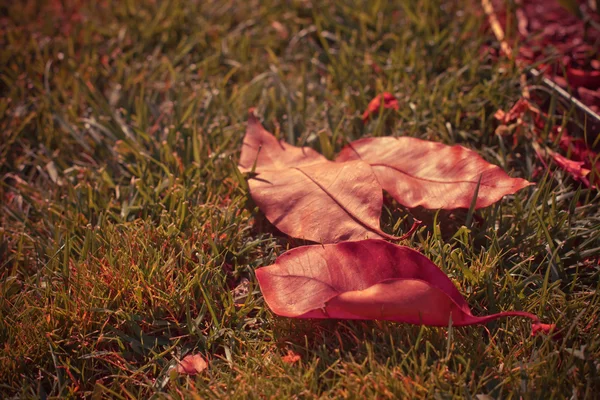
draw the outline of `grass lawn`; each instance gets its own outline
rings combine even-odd
[[[0,8],[0,398],[90,397],[95,398],[473,398],[596,398],[600,390],[600,264],[600,202],[597,194],[555,167],[544,169],[527,135],[497,136],[496,109],[508,110],[521,97],[520,71],[508,62],[494,62],[481,48],[495,41],[483,28],[486,16],[475,1],[315,1],[58,0],[5,2]],[[530,322],[519,318],[503,319],[485,326],[432,328],[385,322],[291,320],[273,315],[266,306],[254,274],[255,268],[271,264],[284,250],[303,244],[276,232],[252,202],[243,176],[236,169],[249,106],[255,106],[267,129],[290,142],[311,146],[330,158],[348,142],[365,136],[404,135],[469,147],[511,174],[537,183],[478,212],[467,230],[468,211],[444,212],[408,209],[387,201],[381,225],[387,233],[400,235],[408,229],[408,214],[426,221],[410,239],[402,243],[420,250],[450,276],[477,316],[510,309],[533,312],[545,323],[556,323],[561,337],[531,336]],[[396,95],[401,106],[364,125],[360,116],[372,98],[385,90]],[[210,367],[198,376],[177,375],[173,367],[189,353],[202,353]],[[548,119],[545,133],[562,120]],[[242,297],[239,286],[247,281],[248,294]],[[549,148],[558,149],[550,138],[544,138]]]

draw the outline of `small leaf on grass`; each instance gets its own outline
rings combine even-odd
[[[257,269],[256,274],[266,302],[272,311],[281,316],[301,318],[323,318],[373,320],[387,320],[415,324],[445,327],[451,318],[453,326],[461,326],[485,323],[502,317],[517,316],[528,318],[535,324],[539,322],[538,316],[525,312],[513,311],[479,317],[472,314],[465,300],[447,276],[429,260],[417,251],[380,240],[366,240],[353,242],[345,242],[333,245],[319,245],[300,247],[287,252],[278,258],[275,264]]]
[[[431,209],[440,208],[444,209],[469,208],[476,188],[480,180],[476,205],[477,209],[491,205],[506,196],[532,184],[524,179],[510,177],[499,167],[487,162],[475,152],[458,145],[451,146],[409,137],[380,137],[362,139],[352,142],[341,151],[335,161],[342,162],[353,160],[362,160],[370,164],[381,186],[400,203],[408,207],[422,206]]]
[[[241,172],[250,172],[255,165],[254,172],[260,173],[266,170],[280,169],[318,162],[327,161],[323,156],[310,147],[296,147],[283,141],[278,141],[272,134],[265,130],[254,114],[253,109],[249,109],[249,114],[247,128],[238,165]]]
[[[249,180],[249,187],[252,197],[269,221],[281,231],[293,237],[321,243],[330,243],[346,240],[354,240],[370,238],[385,238],[393,240],[399,239],[383,232],[380,228],[380,218],[383,200],[382,190],[369,165],[361,161],[356,161],[345,163],[326,162],[278,170],[268,170]]]
[[[286,355],[282,357],[282,361],[287,364],[294,364],[300,361],[301,360],[301,356],[291,350],[288,350]]]
[[[559,154],[552,151],[548,151],[550,155],[558,166],[562,169],[569,173],[574,179],[583,182],[588,186],[591,185],[586,177],[590,172],[590,170],[583,167],[585,163],[581,161],[574,161],[567,158]]]
[[[371,116],[376,114],[380,112],[382,105],[382,99],[383,101],[383,108],[388,109],[399,110],[399,104],[396,98],[390,93],[385,92],[382,94],[377,96],[371,100],[367,107],[362,116],[363,123],[367,123]]]
[[[208,368],[208,365],[204,358],[199,354],[189,354],[180,361],[176,368],[177,372],[181,374],[191,375],[195,375],[203,371]]]
[[[539,334],[543,334],[548,335],[554,332],[556,328],[555,324],[546,324],[538,322],[539,323],[536,323],[532,324],[532,336],[538,335]],[[553,337],[559,338],[556,334]]]
[[[583,183],[588,187],[594,188],[587,177],[591,171],[584,167],[585,163],[584,161],[577,161],[571,160],[553,151],[548,148],[544,148],[540,145],[533,142],[533,146],[539,159],[544,163],[545,156],[549,155],[559,168],[560,168],[572,176],[572,178]]]
[[[282,22],[276,21],[271,22],[271,26],[277,34],[282,40],[287,40],[289,36],[289,32],[286,26],[281,23]]]

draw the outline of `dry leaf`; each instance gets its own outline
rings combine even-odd
[[[265,171],[248,181],[252,198],[270,222],[283,232],[293,237],[323,243],[332,243],[345,240],[355,240],[369,238],[378,238],[399,239],[383,232],[380,228],[380,218],[383,200],[382,190],[369,165],[361,161],[337,163],[327,161],[320,163],[278,170]]]
[[[177,372],[181,374],[194,375],[200,373],[208,368],[208,364],[201,354],[189,354],[182,359],[179,363],[176,368]]]
[[[293,364],[298,362],[301,360],[301,356],[291,350],[287,350],[287,355],[282,357],[282,361],[285,363],[289,364]]]
[[[309,147],[299,148],[278,140],[266,131],[251,112],[238,167],[243,172],[255,171],[257,175],[250,178],[248,184],[252,198],[270,222],[282,232],[293,237],[323,243],[372,238],[401,239],[383,232],[379,226],[383,200],[382,188],[389,192],[398,202],[410,207],[421,205],[428,208],[469,208],[481,175],[481,181],[476,207],[484,207],[530,184],[524,180],[511,178],[498,167],[485,162],[477,153],[459,146],[450,147],[442,144],[410,138],[386,138],[364,139],[352,143],[342,151],[335,162],[329,161]],[[411,231],[401,238],[409,237]]]

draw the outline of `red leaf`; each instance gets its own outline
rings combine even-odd
[[[379,240],[367,240],[355,242],[345,242],[333,245],[318,245],[301,247],[289,251],[278,258],[275,264],[257,269],[256,275],[267,304],[274,313],[286,317],[323,319],[327,318],[369,320],[375,319],[433,326],[448,326],[451,317],[454,326],[461,326],[485,323],[505,316],[519,316],[531,319],[535,323],[540,321],[535,315],[520,311],[506,312],[480,317],[472,315],[467,303],[447,276],[426,257],[414,250]]]
[[[531,112],[535,114],[539,114],[539,110],[532,106],[530,102],[527,99],[521,98],[515,104],[507,113],[502,110],[498,109],[494,115],[495,118],[505,125],[515,121],[520,118],[527,112]]]
[[[256,163],[255,172],[259,173],[267,170],[278,169],[303,165],[317,162],[326,161],[324,157],[313,149],[309,147],[296,147],[282,141],[278,141],[272,134],[265,130],[250,108],[247,128],[238,165],[241,172],[249,172]]]
[[[399,104],[396,98],[390,93],[386,92],[382,94],[377,96],[371,100],[367,107],[362,116],[363,122],[365,123],[369,120],[372,115],[379,113],[381,106],[381,101],[383,98],[383,108],[390,109],[399,110]]]
[[[540,322],[532,324],[532,330],[531,335],[533,336],[541,334],[549,335],[550,334],[554,331],[556,327],[555,324],[546,324]]]
[[[268,170],[249,180],[249,186],[252,197],[269,221],[281,231],[293,237],[323,243],[370,238],[378,238],[399,239],[382,232],[379,226],[383,197],[381,188],[369,165],[361,161],[345,163],[337,163],[327,161],[319,163],[278,170]]]
[[[574,179],[580,181],[590,188],[590,183],[586,176],[590,173],[590,170],[583,167],[585,163],[582,161],[574,161],[567,158],[555,152],[548,150],[548,152],[558,166],[565,171],[571,175]]]
[[[287,355],[282,357],[282,361],[287,364],[295,364],[295,363],[300,361],[301,360],[301,356],[291,350],[288,350]]]
[[[481,181],[475,208],[487,207],[505,196],[532,184],[524,179],[510,177],[500,168],[487,162],[475,152],[458,145],[450,147],[443,144],[407,137],[382,137],[357,140],[344,148],[337,157],[336,161],[362,160],[370,164],[381,186],[400,203],[408,207],[422,206],[429,209],[441,208],[446,209],[469,208],[480,177]]]
[[[587,177],[591,170],[584,168],[585,162],[583,161],[573,161],[547,148],[543,148],[538,143],[533,143],[533,146],[540,160],[544,163],[545,156],[548,155],[552,158],[559,168],[570,174],[575,179],[585,184],[586,186],[594,188]]]
[[[177,372],[181,374],[194,375],[203,371],[208,368],[208,365],[204,358],[199,354],[190,354],[183,358],[177,366],[176,368]]]

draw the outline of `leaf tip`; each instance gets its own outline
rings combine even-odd
[[[258,121],[256,114],[256,109],[255,107],[252,107],[248,108],[248,123],[254,123]]]

